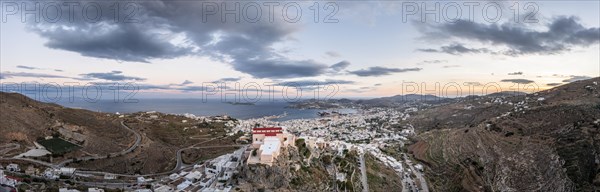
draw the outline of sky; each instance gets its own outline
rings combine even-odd
[[[2,1],[0,36],[0,80],[5,91],[25,90],[22,83],[40,85],[36,89],[65,91],[68,84],[85,90],[91,85],[109,92],[109,85],[116,85],[126,93],[134,88],[136,97],[177,98],[194,98],[217,96],[226,93],[243,95],[249,98],[273,96],[311,98],[376,97],[415,93],[432,94],[451,97],[502,91],[539,91],[577,80],[600,76],[600,3],[596,1],[318,1],[162,1],[158,0],[138,1]]]

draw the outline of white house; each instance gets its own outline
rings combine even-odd
[[[108,173],[104,175],[104,179],[107,180],[113,180],[117,178],[116,175]]]
[[[190,172],[187,176],[186,174],[185,178],[187,181],[195,182],[199,181],[202,177],[202,173],[198,171],[194,171],[192,172]]]
[[[95,188],[88,188],[88,192],[104,192],[104,190],[103,189]]]
[[[46,178],[51,179],[55,179],[60,177],[56,174],[56,173],[54,169],[50,168],[48,168],[44,171],[43,176]]]
[[[171,187],[166,185],[163,185],[154,189],[155,192],[170,192],[174,191],[172,187],[171,189]]]
[[[207,187],[213,182],[213,178],[209,177],[207,177],[203,178],[200,182],[200,186],[203,187]]]
[[[266,127],[262,128],[252,128],[252,147],[256,151],[256,155],[249,156],[247,160],[248,164],[254,164],[259,163],[263,164],[272,165],[273,161],[277,158],[282,147],[286,147],[291,144],[295,142],[295,136],[288,133],[284,133],[283,127]]]
[[[183,182],[178,185],[177,184],[177,189],[180,190],[182,190],[188,187],[193,183],[191,182],[186,180],[186,181]]]
[[[79,190],[73,189],[64,188],[60,188],[59,191],[60,192],[81,192]]]
[[[165,185],[161,185],[157,187],[153,190],[156,192],[171,192],[174,190],[169,186]]]
[[[228,161],[224,166],[224,172],[221,178],[218,179],[222,180],[226,180],[230,179],[233,175],[235,171],[236,170],[239,163],[235,161]]]
[[[60,168],[60,174],[66,176],[72,176],[74,173],[76,169],[74,168],[73,168],[64,167]]]
[[[12,172],[19,172],[20,170],[19,165],[17,164],[9,164],[8,166],[7,164],[6,170]]]
[[[169,179],[173,181],[178,179],[180,177],[179,174],[175,173],[174,173],[170,175],[169,178]]]

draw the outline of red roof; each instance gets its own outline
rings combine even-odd
[[[23,178],[17,177],[6,175],[5,177],[9,179],[15,180],[18,181],[23,181]]]
[[[261,128],[253,128],[253,134],[262,134],[266,136],[276,136],[278,134],[283,133],[281,127],[263,127]]]
[[[262,127],[260,128],[253,128],[253,132],[255,130],[282,130],[282,128],[280,127]]]

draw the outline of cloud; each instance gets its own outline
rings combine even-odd
[[[350,64],[350,62],[346,61],[342,61],[340,62],[330,66],[331,69],[335,71],[339,71],[344,69],[348,67]]]
[[[555,86],[562,85],[562,83],[549,83],[545,85],[549,86]]]
[[[222,78],[218,80],[210,82],[213,83],[217,83],[232,82],[240,81],[243,78],[239,77],[229,77],[225,78]]]
[[[2,72],[2,79],[6,79],[16,77],[21,77],[40,78],[72,78],[66,76],[56,75],[40,73],[19,72],[14,72],[6,71],[7,72]]]
[[[424,49],[417,49],[417,50],[422,52],[437,53],[445,53],[455,55],[461,55],[467,53],[494,53],[490,50],[485,48],[468,48],[461,44],[455,43],[450,45],[440,47],[440,49],[430,49],[432,48]]]
[[[468,86],[482,86],[483,84],[479,82],[464,82],[463,85]]]
[[[21,65],[17,65],[16,67],[21,69],[34,70],[52,70],[56,72],[64,72],[63,70],[57,69],[40,68],[29,66]]]
[[[81,74],[82,78],[99,79],[113,81],[126,81],[130,80],[135,81],[142,81],[146,80],[145,78],[130,76],[123,75],[121,71],[110,71],[112,72],[104,73],[93,73]]]
[[[364,69],[353,71],[348,72],[350,73],[359,76],[363,77],[370,76],[379,76],[388,75],[392,73],[398,73],[414,71],[419,71],[423,69],[421,68],[390,68],[375,66],[377,67],[369,67],[368,69]]]
[[[416,64],[418,65],[433,64],[447,63],[447,60],[425,60],[423,61]],[[432,51],[436,51],[432,49],[425,49],[424,48],[425,52],[430,51],[430,52]]]
[[[504,79],[500,81],[503,82],[508,82],[520,84],[527,84],[534,83],[534,81],[526,79]]]
[[[344,80],[326,79],[325,81],[315,80],[306,80],[292,81],[288,81],[280,82],[274,85],[280,86],[297,87],[307,87],[314,86],[333,85],[352,84],[356,83],[353,81]]]
[[[374,84],[373,86],[381,86],[383,84],[380,83],[376,83],[378,84]]]
[[[168,59],[191,54],[193,53],[191,48],[180,47],[170,42],[157,31],[135,24],[108,24],[107,20],[97,24],[85,23],[77,23],[69,24],[57,22],[53,25],[62,27],[49,27],[31,28],[41,36],[49,40],[45,45],[50,48],[76,52],[84,56],[122,61],[142,62],[147,63],[149,59]]]
[[[39,69],[39,68],[27,66],[21,65],[19,65],[15,67],[25,69],[32,70]]]
[[[523,75],[523,72],[511,72],[513,73],[508,73],[508,75]]]
[[[596,44],[600,41],[600,32],[599,28],[595,27],[588,28],[579,23],[577,17],[571,16],[561,16],[553,18],[546,26],[546,30],[536,30],[523,27],[523,25],[515,25],[507,23],[501,25],[495,24],[485,24],[462,20],[456,22],[437,25],[431,25],[424,27],[420,27],[422,33],[426,34],[424,38],[433,39],[445,38],[452,39],[458,39],[477,42],[485,44],[506,46],[509,49],[501,52],[506,55],[515,56],[527,54],[555,54],[570,50],[574,47],[585,47]],[[494,53],[478,49],[464,49],[463,51],[455,50],[455,53]],[[433,49],[424,49],[425,52],[438,52],[441,50]]]
[[[180,85],[184,85],[193,84],[193,82],[188,80],[185,80],[185,81],[180,84]]]
[[[583,80],[590,79],[593,77],[585,76],[581,76],[571,75],[570,78],[564,80],[561,82],[573,82]]]
[[[445,68],[457,68],[462,66],[460,65],[445,65],[441,67]]]
[[[104,14],[95,22],[90,22],[76,13],[74,21],[64,20],[43,23],[33,22],[29,23],[29,28],[47,40],[46,46],[51,48],[76,52],[84,56],[122,61],[141,62],[149,62],[156,59],[168,59],[186,56],[205,56],[231,65],[234,70],[251,75],[256,78],[285,78],[312,77],[327,73],[329,65],[308,59],[304,60],[294,60],[281,54],[273,45],[293,39],[293,34],[301,28],[297,25],[276,19],[272,22],[264,16],[258,22],[249,22],[242,20],[235,22],[232,17],[227,17],[227,21],[222,21],[220,10],[221,2],[232,8],[238,2],[223,2],[185,1],[156,0],[136,2],[138,10],[135,16],[136,22],[115,22],[111,14]],[[102,10],[111,10],[112,2],[96,1]],[[216,5],[217,13],[204,13],[207,4]],[[258,14],[249,9],[248,15]],[[126,14],[117,19],[124,19]],[[272,13],[278,15],[282,13]]]
[[[335,58],[341,57],[341,54],[337,52],[333,51],[328,51],[324,53],[326,54],[326,55],[330,57]]]

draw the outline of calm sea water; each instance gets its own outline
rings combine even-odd
[[[142,111],[155,111],[173,114],[181,114],[188,113],[200,116],[227,115],[240,119],[244,119],[257,118],[267,116],[287,114],[287,116],[276,119],[276,121],[282,121],[294,119],[305,119],[318,117],[317,112],[324,110],[315,109],[298,109],[286,108],[289,104],[284,101],[272,101],[258,102],[253,105],[236,105],[224,103],[217,99],[204,102],[200,99],[141,99],[136,103],[125,103],[121,102],[117,103],[111,100],[100,100],[94,103],[89,102],[79,99],[75,99],[73,103],[66,101],[58,101],[57,104],[73,108],[80,108],[95,111],[113,113],[130,113]],[[340,109],[336,111],[344,113],[356,113],[355,109]]]

